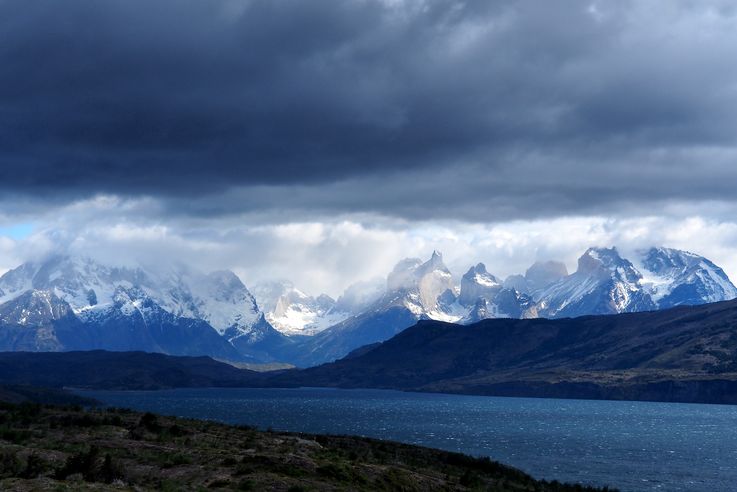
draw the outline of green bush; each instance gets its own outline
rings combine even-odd
[[[57,479],[63,480],[72,475],[77,474],[81,474],[86,481],[95,481],[96,475],[96,464],[99,454],[99,449],[95,446],[91,446],[88,451],[83,451],[70,456],[63,467],[57,470],[55,475]]]
[[[42,474],[46,470],[47,466],[45,461],[35,454],[28,455],[26,465],[19,477],[29,479],[35,478]]]
[[[352,471],[348,467],[331,463],[318,467],[316,471],[319,475],[332,480],[344,482],[352,482],[354,478]]]
[[[186,455],[181,453],[177,453],[173,454],[165,455],[163,461],[162,459],[161,466],[164,468],[170,468],[183,465],[191,464],[192,460]]]
[[[19,476],[23,468],[23,463],[18,457],[16,452],[11,450],[3,450],[0,454],[0,477],[4,478],[15,477]]]
[[[121,466],[113,459],[109,453],[105,455],[105,456],[96,481],[101,481],[105,483],[111,483],[116,480],[124,478],[124,474]]]
[[[148,412],[141,416],[139,422],[139,426],[144,428],[149,431],[154,433],[158,433],[163,429],[158,422],[157,416],[152,413]]]
[[[10,442],[14,444],[21,444],[25,442],[30,439],[32,435],[31,431],[23,429],[19,429],[4,427],[0,428],[0,439]]]
[[[250,491],[255,490],[255,483],[252,481],[248,479],[243,479],[245,480],[240,481],[238,485],[238,490],[245,491]]]

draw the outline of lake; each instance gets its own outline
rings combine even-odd
[[[358,435],[400,441],[491,458],[519,468],[539,478],[617,487],[624,491],[734,491],[737,483],[737,407],[718,405],[514,398],[415,393],[379,390],[348,390],[313,388],[287,389],[234,389],[208,388],[155,391],[79,391],[109,405],[164,414],[289,431]]]

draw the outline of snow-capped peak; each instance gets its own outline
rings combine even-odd
[[[607,314],[655,309],[655,305],[647,292],[643,288],[641,274],[631,262],[621,257],[615,247],[610,248],[590,248],[579,258],[577,271],[563,278],[541,291],[537,296],[539,315],[550,317],[577,316],[587,314]]]
[[[647,286],[653,298],[658,304],[660,308],[665,308],[680,305],[691,305],[732,299],[737,297],[737,290],[722,269],[706,258],[691,252],[662,247],[655,247],[639,252],[641,268],[644,274],[643,284]]]
[[[222,271],[205,274],[183,265],[159,265],[154,268],[105,265],[88,257],[54,256],[40,262],[24,264],[0,277],[0,288],[5,294],[0,303],[6,302],[31,290],[48,291],[68,303],[74,312],[83,317],[89,316],[91,311],[101,311],[120,302],[121,290],[133,296],[137,292],[151,299],[165,310],[177,316],[205,320],[221,334],[225,332],[249,333],[252,327],[258,322],[261,315],[254,298],[234,273],[227,271]]]
[[[354,312],[338,307],[334,299],[325,294],[314,297],[295,287],[293,283],[287,280],[258,283],[253,290],[264,309],[266,318],[276,330],[286,335],[313,335],[351,316]]]
[[[611,270],[624,265],[626,266],[629,262],[621,257],[615,247],[610,248],[592,247],[587,249],[578,261],[578,271],[588,273],[603,269]]]
[[[487,272],[485,265],[482,263],[478,263],[476,266],[471,268],[463,277],[471,277],[473,281],[483,286],[487,287],[491,287],[500,286],[501,284],[497,277]]]
[[[477,304],[477,299],[482,298],[489,300],[493,299],[498,292],[503,288],[498,278],[486,271],[486,267],[483,263],[479,263],[471,268],[462,276],[459,300],[460,304],[469,307]]]

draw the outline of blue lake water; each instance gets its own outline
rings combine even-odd
[[[737,406],[516,398],[414,393],[378,390],[347,390],[312,388],[288,389],[231,389],[209,388],[156,391],[80,391],[109,405],[178,416],[252,425],[265,429],[319,433],[350,434],[394,440],[492,458],[519,468],[536,477],[617,487],[624,491],[737,491]]]

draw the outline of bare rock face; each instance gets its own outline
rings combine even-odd
[[[400,261],[387,278],[387,295],[402,298],[403,302],[414,312],[418,313],[436,311],[439,307],[438,298],[448,290],[452,291],[454,287],[451,273],[443,262],[440,252],[434,251],[430,259],[423,263],[420,259],[413,258]]]
[[[442,261],[442,256],[439,252],[435,251],[429,261],[420,266],[417,272],[419,276],[418,286],[420,295],[420,301],[425,309],[429,311],[436,310],[438,306],[438,298],[447,291],[451,291],[454,287],[451,274]]]
[[[479,263],[468,270],[461,280],[461,290],[459,298],[459,303],[464,306],[470,307],[476,305],[479,298],[489,300],[494,299],[503,287],[501,282],[493,275],[487,272],[485,265],[483,263]]]

